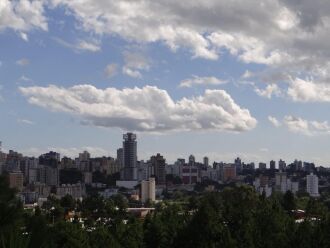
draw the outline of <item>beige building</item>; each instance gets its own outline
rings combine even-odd
[[[225,182],[236,179],[236,169],[235,165],[225,165],[224,167],[223,165],[222,172],[222,181]]]
[[[15,188],[20,191],[22,191],[23,187],[23,182],[24,178],[23,177],[23,173],[19,171],[15,172],[10,172],[9,175],[9,184],[10,188]]]
[[[142,180],[141,183],[141,202],[144,203],[148,201],[149,200],[153,202],[155,201],[156,196],[155,192],[156,192],[155,188],[156,184],[155,182],[155,178],[149,178],[149,180]]]

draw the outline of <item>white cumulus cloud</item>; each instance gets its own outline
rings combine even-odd
[[[272,116],[268,116],[268,119],[274,127],[280,127],[281,126],[281,122],[276,118]]]
[[[28,38],[25,32],[29,31],[33,29],[38,29],[46,31],[48,30],[47,18],[44,15],[44,1],[40,1],[18,0],[14,1],[8,0],[0,0],[0,31],[10,28],[20,32],[21,38],[27,41]]]
[[[299,78],[293,79],[288,90],[288,95],[293,101],[304,102],[330,102],[330,85],[325,83],[316,83],[308,80],[304,80]]]
[[[70,113],[81,118],[83,123],[97,126],[108,127],[118,127],[125,130],[152,132],[181,131],[187,131],[191,130],[204,131],[208,130],[221,131],[241,132],[253,129],[257,123],[256,119],[252,117],[249,111],[237,105],[228,93],[223,90],[206,90],[204,95],[190,98],[183,98],[177,101],[173,100],[166,91],[153,86],[145,86],[142,88],[126,88],[122,90],[114,88],[98,89],[91,85],[77,85],[70,88],[65,88],[51,85],[47,87],[19,87],[21,93],[28,98],[29,103],[54,111]]]
[[[228,83],[226,82],[228,81],[219,79],[213,76],[207,77],[200,77],[195,75],[194,74],[192,78],[185,79],[180,82],[179,87],[187,87],[187,88],[191,87],[195,85],[218,85]]]
[[[279,96],[281,93],[281,91],[277,84],[270,84],[268,85],[267,85],[265,89],[263,89],[255,88],[255,92],[260,96],[270,99],[272,96],[273,95]]]
[[[93,43],[82,40],[77,43],[76,48],[80,50],[85,50],[93,52],[97,52],[101,50],[101,48],[99,44],[95,43]]]
[[[269,121],[276,127],[282,126],[282,125],[292,132],[302,134],[307,136],[311,136],[320,135],[330,134],[330,126],[327,120],[322,122],[313,120],[307,120],[300,117],[298,117],[290,115],[286,115],[281,122],[275,118],[271,116],[268,117]]]

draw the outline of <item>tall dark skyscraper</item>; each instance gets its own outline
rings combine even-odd
[[[155,174],[156,178],[156,183],[159,184],[164,185],[166,182],[166,171],[165,166],[166,166],[164,157],[162,156],[158,153],[156,156],[152,156],[150,160],[151,163],[154,169]]]
[[[133,180],[137,180],[137,147],[136,134],[132,133],[127,133],[123,135],[124,142],[123,140],[123,153],[124,173],[124,178],[122,179],[129,181]]]
[[[123,148],[119,148],[118,150],[117,148],[117,162],[120,168],[122,168],[124,163],[123,160],[124,162],[123,152]]]

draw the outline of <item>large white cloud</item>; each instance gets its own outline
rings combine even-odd
[[[298,78],[296,78],[296,79],[292,81],[289,88],[288,89],[288,94],[291,99],[295,101],[306,102],[330,102],[330,84],[322,83],[315,83],[311,81]]]
[[[33,29],[40,29],[45,31],[48,30],[47,18],[44,15],[44,10],[43,1],[16,0],[13,1],[9,0],[0,0],[0,32],[8,28],[10,28],[20,32],[21,36],[26,41],[28,38],[25,32],[27,32]]]
[[[135,1],[125,0],[108,1],[80,0],[50,0],[55,7],[61,6],[74,16],[83,30],[101,35],[105,34],[118,36],[130,42],[136,42],[144,44],[158,42],[167,45],[171,50],[186,49],[191,53],[193,58],[197,57],[214,60],[218,59],[225,50],[244,63],[255,63],[267,65],[267,72],[273,75],[272,69],[284,76],[276,80],[289,82],[288,77],[296,78],[300,75],[312,76],[321,80],[330,79],[330,42],[330,1],[316,0],[312,2],[305,0],[300,1],[286,0],[266,0],[261,2],[254,0],[219,0],[183,1],[139,0]],[[134,77],[141,77],[140,71],[125,67],[122,72]]]
[[[226,92],[222,90],[206,90],[204,95],[190,98],[185,98],[175,101],[170,97],[166,91],[153,86],[146,86],[142,88],[128,88],[121,90],[114,88],[98,89],[91,85],[77,85],[70,88],[65,88],[52,85],[46,87],[19,87],[22,94],[28,98],[29,103],[40,106],[53,111],[66,112],[79,116],[84,123],[98,126],[109,127],[118,127],[125,130],[156,132],[187,130],[197,130],[204,131],[208,130],[240,132],[252,129],[256,126],[257,121],[251,115],[247,109],[240,108]]]
[[[51,12],[55,8],[65,9],[67,15],[73,15],[77,22],[75,26],[79,32],[86,31],[86,39],[104,35],[117,36],[133,44],[161,43],[166,45],[173,51],[180,49],[186,50],[194,57],[217,60],[225,50],[244,63],[256,63],[266,65],[266,73],[258,80],[265,83],[290,82],[289,78],[300,78],[306,81],[309,77],[320,83],[328,83],[330,78],[330,42],[330,2],[322,0],[309,1],[305,0],[298,1],[292,0],[266,0],[261,2],[256,0],[221,0],[185,1],[170,0],[166,1],[156,0],[113,0],[105,1],[83,0],[52,0],[38,1],[18,0],[14,1],[4,0],[0,2],[0,31],[7,28],[11,28],[23,33],[21,36],[27,38],[24,34],[32,29],[47,30],[47,17],[45,17],[44,8]],[[140,79],[145,68],[123,65],[122,72],[126,75]],[[100,51],[99,44],[82,42],[78,44],[79,49],[87,49],[91,51]]]
[[[285,115],[282,121],[280,121],[274,117],[270,116],[268,118],[270,122],[271,122],[273,126],[278,127],[282,126],[282,125],[292,132],[301,134],[309,136],[322,135],[326,134],[330,134],[330,126],[328,122],[326,121],[321,122],[319,121],[312,120],[312,121],[304,119],[303,118],[290,115]]]
[[[226,0],[182,1],[171,0],[167,1],[155,0],[113,0],[105,1],[83,0],[58,0],[38,1],[18,0],[14,1],[4,0],[0,2],[0,30],[8,27],[21,31],[28,31],[33,28],[47,30],[47,19],[44,13],[45,6],[52,12],[52,8],[61,7],[65,9],[67,14],[72,15],[76,18],[79,30],[84,30],[89,34],[104,34],[120,36],[130,42],[138,42],[142,43],[159,42],[165,44],[174,51],[180,48],[186,48],[191,52],[193,57],[199,57],[209,59],[218,59],[224,48],[245,63],[258,63],[281,68],[291,74],[295,74],[303,71],[315,75],[321,71],[328,76],[330,75],[329,55],[330,45],[328,41],[330,37],[330,2],[322,0],[315,0],[312,4],[306,0],[301,1],[283,0],[266,0],[261,2],[254,0]],[[138,71],[129,68],[129,71],[136,75]],[[94,47],[81,44],[89,49],[98,49]]]

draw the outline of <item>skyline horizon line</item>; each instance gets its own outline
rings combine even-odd
[[[249,160],[246,155],[240,156],[238,152],[236,156],[232,156],[232,161],[217,159],[213,159],[207,153],[201,156],[201,153],[196,153],[200,156],[197,156],[193,153],[187,154],[183,156],[178,156],[174,159],[167,159],[166,152],[156,152],[151,154],[150,156],[143,156],[147,159],[137,159],[137,161],[147,161],[153,156],[158,154],[162,155],[165,159],[167,164],[173,164],[180,159],[185,159],[186,162],[189,161],[189,156],[194,156],[197,163],[203,163],[203,160],[206,156],[210,161],[214,161],[209,163],[211,167],[213,163],[219,163],[234,164],[235,159],[240,158],[243,164],[249,164],[254,163],[256,167],[261,163],[265,163],[267,167],[271,161],[275,161],[277,168],[279,163],[282,159],[288,165],[293,163],[296,161],[304,163],[313,163],[317,167],[330,167],[330,160],[329,162],[329,166],[322,165],[312,160],[301,159],[297,157],[291,158],[285,158],[278,156],[278,158],[273,158],[265,160]],[[104,148],[105,153],[101,155],[100,151],[99,151],[93,155],[93,151],[89,151],[96,147],[90,147],[74,148],[76,153],[72,153],[72,148],[63,148],[49,147],[43,150],[29,152],[25,150],[21,150],[13,148],[5,148],[1,145],[0,152],[5,153],[9,153],[9,151],[20,153],[24,157],[38,157],[49,152],[55,152],[60,154],[61,159],[65,157],[72,159],[78,158],[80,153],[88,152],[91,156],[91,158],[110,157],[116,159],[115,153],[122,147],[118,147],[116,151],[106,153],[106,150]],[[71,152],[71,154],[65,152],[66,150]],[[221,156],[221,153],[216,153]],[[196,160],[196,157],[201,158]],[[0,141],[0,143],[4,143]]]

